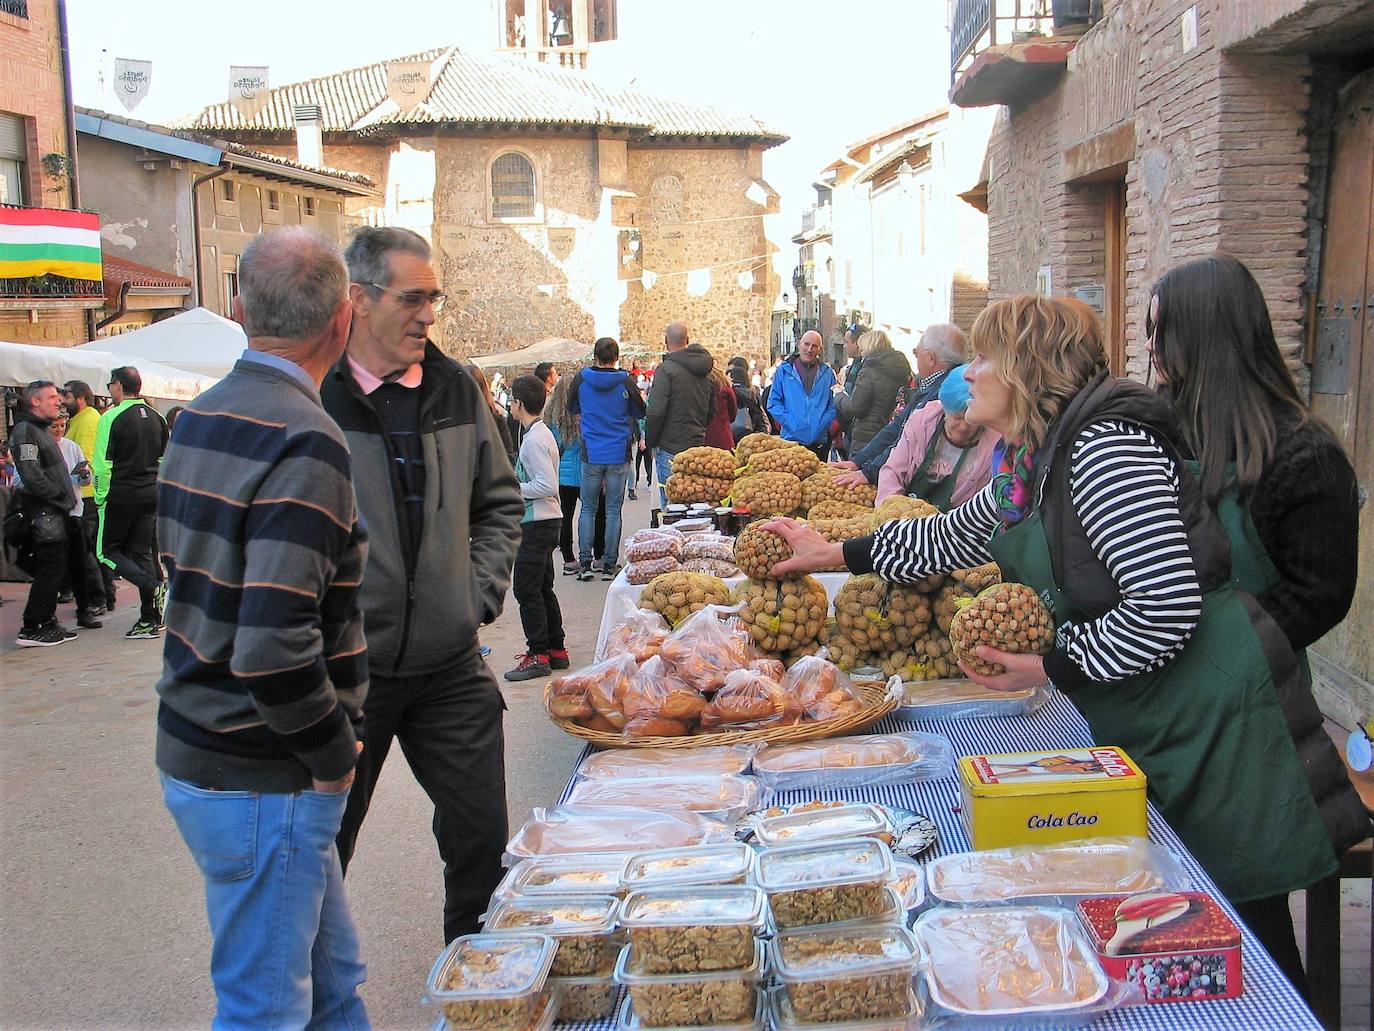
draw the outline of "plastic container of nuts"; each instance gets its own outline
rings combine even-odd
[[[895,884],[888,884],[884,890],[884,901],[881,913],[852,920],[836,922],[825,922],[820,924],[788,928],[795,931],[864,926],[876,924],[889,924],[908,926],[908,913],[900,893]],[[769,935],[775,935],[779,929],[770,916],[765,933]]]
[[[749,879],[755,867],[755,852],[742,841],[717,845],[680,849],[657,850],[630,856],[624,863],[618,883],[625,891],[707,884],[745,884]]]
[[[889,903],[885,891],[893,872],[892,857],[887,845],[874,839],[852,839],[767,849],[758,855],[757,884],[767,893],[775,926],[781,929],[877,917]]]
[[[771,1026],[778,1031],[833,1031],[837,1028],[842,1028],[846,1031],[908,1031],[919,1026],[925,1011],[925,1003],[922,995],[914,986],[909,986],[906,1006],[902,1013],[891,1017],[880,1017],[863,1020],[848,1020],[841,1023],[806,1021],[798,1017],[786,990],[780,987],[769,990],[768,1001]]]
[[[547,984],[557,997],[557,1020],[565,1022],[572,1021],[598,1021],[613,1017],[619,988],[614,979],[614,961],[609,966],[595,974],[577,977],[550,977]]]
[[[607,966],[614,956],[618,945],[614,938],[620,903],[615,896],[534,896],[515,896],[500,903],[490,914],[484,928],[487,934],[536,931],[554,938],[558,946],[549,972],[558,976],[580,976],[593,974]]]
[[[655,1027],[653,1031],[763,1031],[767,1024],[765,992],[758,991],[755,1011],[748,1020],[714,1025],[680,1025],[673,1027]],[[651,1026],[643,1022],[635,1012],[632,999],[627,998],[620,1008],[617,1023],[617,1031],[642,1031]]]
[[[892,835],[891,822],[883,812],[871,804],[857,803],[848,805],[811,809],[765,818],[758,821],[755,832],[759,843],[766,847],[835,839],[886,835],[889,841]]]
[[[765,897],[759,888],[741,885],[707,885],[635,891],[627,897],[621,919],[633,950],[637,970],[652,974],[746,969],[754,957],[755,935],[764,928]]]
[[[560,1001],[555,989],[547,988],[539,997],[543,1005],[532,1023],[522,1031],[550,1031],[558,1017]],[[431,1028],[431,1031],[486,1031],[485,1027],[467,1026],[452,1022],[445,1015],[439,1014]]]
[[[772,966],[797,1019],[803,1022],[851,1021],[900,1016],[907,1010],[912,980],[917,965],[918,951],[915,939],[905,927],[890,925],[782,932],[772,941]]]
[[[493,904],[518,895],[571,895],[578,894],[611,895],[620,893],[619,876],[626,859],[626,853],[603,853],[597,854],[540,856],[524,859],[511,868],[492,896]]]
[[[552,936],[534,933],[493,935],[484,933],[457,937],[438,957],[426,982],[426,1000],[441,1007],[451,1029],[481,1028],[485,1031],[524,1031],[537,1025],[550,1000],[545,990],[547,977],[557,946]]]
[[[758,1014],[761,1004],[759,981],[764,977],[765,953],[762,942],[755,941],[750,964],[742,969],[706,972],[654,974],[644,970],[637,959],[633,945],[627,945],[621,952],[615,972],[615,980],[627,988],[636,1015],[642,1025],[650,1027],[696,1027],[747,1023]]]

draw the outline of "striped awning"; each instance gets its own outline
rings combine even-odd
[[[100,281],[102,277],[99,218],[97,214],[63,209],[0,207],[0,279],[27,278],[50,274],[74,279]]]

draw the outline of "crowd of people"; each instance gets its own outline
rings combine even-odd
[[[1352,467],[1331,433],[1309,414],[1278,349],[1260,289],[1241,263],[1215,256],[1177,267],[1152,287],[1146,331],[1157,390],[1110,375],[1096,316],[1073,299],[1027,295],[990,304],[971,328],[930,326],[909,361],[880,330],[845,328],[846,366],[836,374],[814,330],[770,370],[737,356],[723,368],[681,321],[667,325],[657,367],[622,370],[617,340],[597,339],[589,366],[562,372],[548,363],[506,381],[450,360],[428,338],[443,301],[428,243],[407,229],[362,227],[343,254],[304,228],[259,237],[242,256],[236,312],[250,343],[232,371],[168,422],[143,400],[137,370],[114,369],[103,414],[86,383],[30,383],[11,440],[34,575],[19,644],[56,645],[73,636],[54,617],[64,575],[76,601],[78,627],[98,628],[116,574],[139,588],[140,612],[130,638],[164,638],[156,755],[166,804],[204,877],[219,1019],[228,1026],[367,1024],[357,989],[366,972],[342,883],[393,741],[434,804],[433,832],[444,867],[444,939],[472,931],[500,874],[507,829],[502,697],[477,637],[514,592],[526,646],[504,678],[522,682],[571,666],[556,574],[609,581],[618,576],[625,501],[657,483],[659,509],[674,455],[702,443],[729,449],[747,433],[769,431],[811,449],[845,481],[925,499],[943,515],[887,524],[871,536],[831,545],[802,522],[771,521],[795,555],[773,574],[839,566],[901,582],[993,561],[1052,605],[1059,633],[1047,656],[982,652],[1008,672],[980,682],[1008,690],[1052,681],[1078,703],[1098,739],[1125,746],[1147,771],[1154,800],[1296,984],[1304,983],[1286,896],[1332,873],[1337,853],[1368,834],[1368,819],[1322,729],[1302,651],[1346,615],[1355,587],[1358,496]]]

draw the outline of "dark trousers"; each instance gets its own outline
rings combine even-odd
[[[67,520],[66,561],[67,578],[70,582],[78,612],[84,612],[91,607],[90,585],[87,576],[87,552],[81,517],[69,516]]]
[[[576,524],[576,510],[580,495],[580,486],[571,486],[559,485],[559,496],[562,513],[562,521],[558,543],[564,562],[570,563],[576,561],[574,545],[574,531]],[[604,552],[606,507],[604,491],[599,498],[594,520],[593,558],[600,562]]]
[[[560,650],[564,648],[564,630],[560,605],[554,590],[555,576],[553,554],[558,545],[562,521],[551,519],[522,523],[522,536],[514,562],[512,584],[527,644],[526,653],[533,655],[546,655],[550,649]]]
[[[643,472],[645,485],[651,487],[653,483],[654,469],[654,453],[652,449],[636,449],[634,467],[634,475],[631,483],[632,487],[638,484],[641,471]]]
[[[156,504],[108,502],[102,508],[100,519],[99,552],[104,564],[136,587],[140,596],[140,622],[161,623],[161,615],[156,606],[154,592],[160,580],[155,554]]]
[[[86,498],[82,515],[80,519],[86,554],[87,588],[90,604],[102,604],[112,611],[115,604],[114,572],[100,562],[96,555],[99,527],[99,511],[92,498]]]
[[[1309,987],[1296,940],[1288,895],[1284,894],[1235,904],[1235,909],[1272,957],[1282,973],[1287,977],[1304,1000],[1310,1000]]]
[[[23,630],[36,630],[54,621],[56,614],[56,601],[62,577],[67,568],[68,541],[59,541],[51,543],[33,545],[34,561],[31,585],[26,606],[23,613]]]
[[[346,870],[393,739],[397,740],[413,773],[434,804],[433,830],[444,865],[444,940],[477,931],[478,919],[503,875],[501,857],[508,838],[502,721],[505,705],[492,674],[473,647],[471,654],[441,670],[426,675],[391,677],[372,671],[365,706],[364,743],[337,842],[341,862]]]

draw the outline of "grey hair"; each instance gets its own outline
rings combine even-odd
[[[926,350],[941,364],[952,367],[962,364],[968,360],[968,340],[963,330],[957,325],[949,323],[931,325],[924,332],[918,345],[918,350]]]
[[[431,247],[419,234],[404,228],[363,226],[354,230],[345,252],[350,281],[356,284],[390,286],[392,275],[388,255],[393,252],[409,253],[427,261],[431,259]]]
[[[268,337],[291,340],[308,340],[317,336],[325,329],[347,295],[347,273],[338,250],[321,236],[307,229],[291,227],[258,237],[249,244],[239,261],[239,288],[244,317],[244,330],[249,338]]]
[[[22,411],[26,413],[31,410],[33,400],[44,388],[56,386],[54,382],[46,379],[40,379],[28,383],[22,390],[21,397]]]
[[[680,321],[675,321],[668,324],[665,331],[665,345],[671,348],[686,346],[689,342],[688,327]]]

